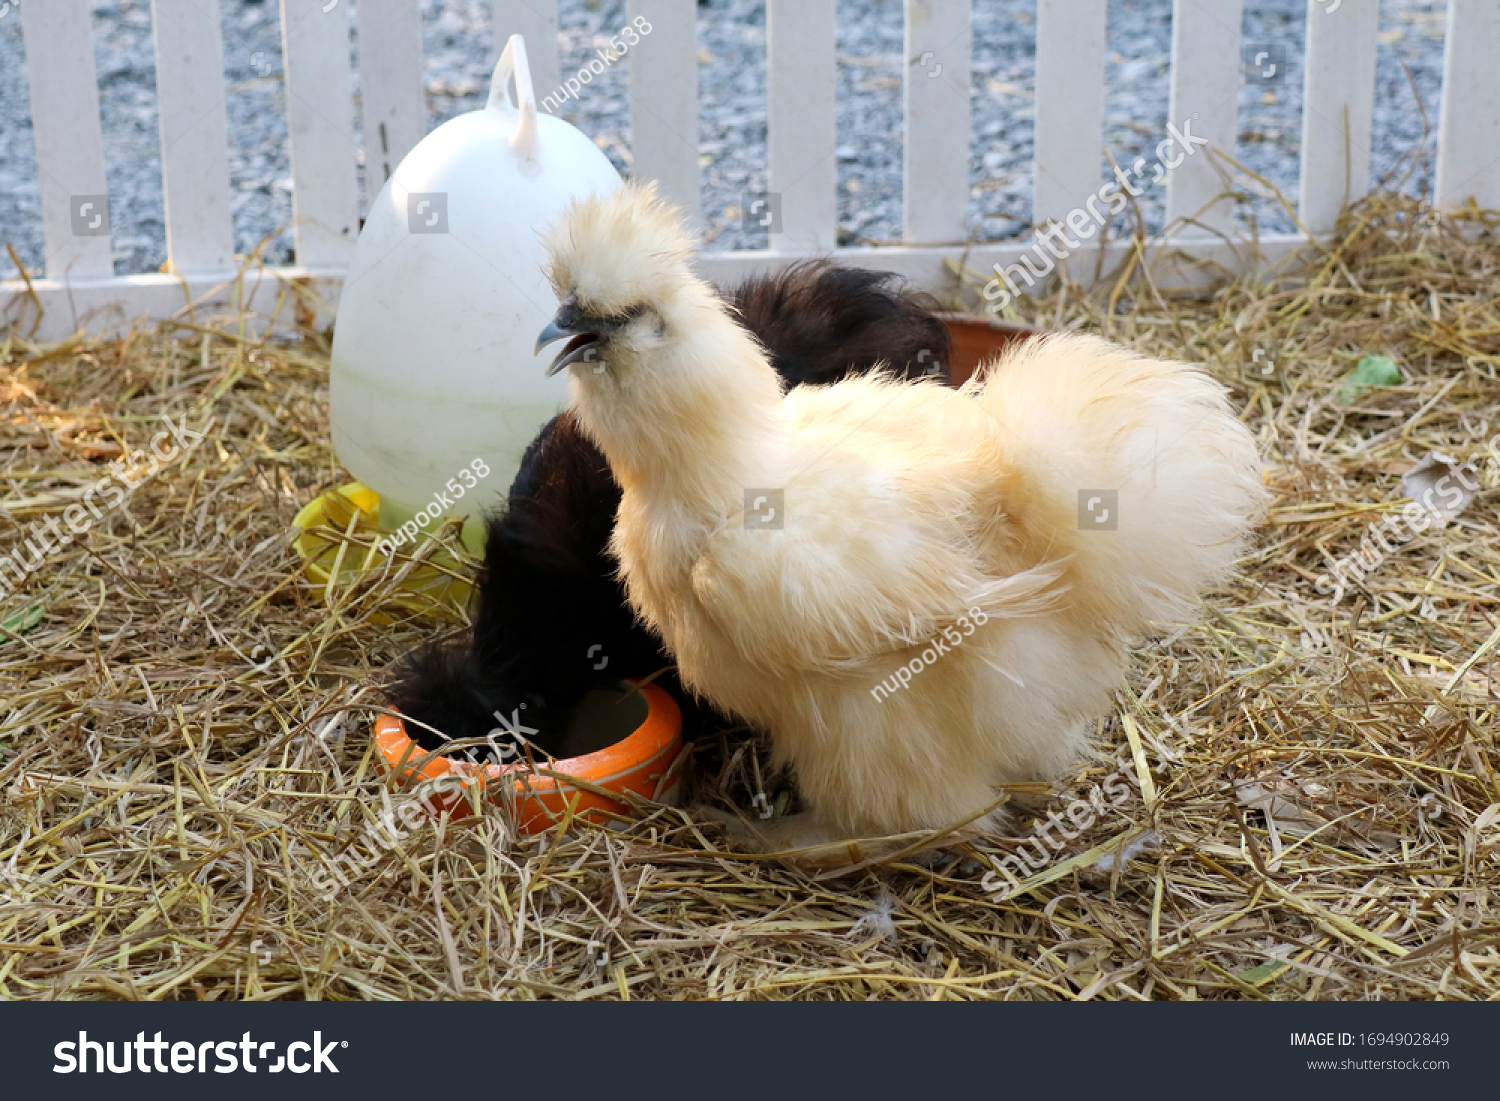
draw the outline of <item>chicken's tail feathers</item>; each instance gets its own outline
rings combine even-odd
[[[1265,505],[1262,468],[1252,435],[1232,413],[1225,389],[1197,366],[1152,359],[1089,335],[1058,334],[1021,344],[993,366],[984,384],[971,390],[1000,426],[999,448],[1009,468],[1017,470],[1018,519],[1029,517],[1034,536],[1048,542],[1050,554],[1068,558],[1064,580],[1076,605],[1128,631],[1188,617],[1200,593],[1226,578],[1244,548],[1245,536]]]

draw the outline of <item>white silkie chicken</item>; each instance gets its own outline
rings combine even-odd
[[[1215,381],[1190,365],[1149,359],[1089,336],[1053,336],[1024,345],[958,392],[934,383],[871,376],[783,394],[762,350],[690,268],[692,243],[679,216],[644,185],[574,204],[549,234],[550,278],[563,305],[537,345],[572,337],[549,370],[571,367],[571,401],[624,491],[613,542],[633,606],[675,654],[685,685],[768,732],[776,762],[793,769],[806,812],[756,826],[759,844],[775,851],[951,827],[997,803],[997,785],[1058,778],[1086,752],[1088,732],[1121,681],[1129,637],[1191,614],[1199,593],[1228,575],[1263,497],[1256,447]]]

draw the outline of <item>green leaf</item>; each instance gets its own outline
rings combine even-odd
[[[1272,979],[1290,966],[1288,962],[1281,960],[1268,960],[1235,976],[1241,981],[1252,986],[1258,986]]]
[[[1383,355],[1366,355],[1359,362],[1355,370],[1343,379],[1343,384],[1337,392],[1335,400],[1342,404],[1350,404],[1369,393],[1374,388],[1398,385],[1402,380],[1401,370],[1393,360]]]
[[[0,622],[0,637],[7,640],[29,631],[39,624],[44,617],[44,610],[40,604],[13,615]]]

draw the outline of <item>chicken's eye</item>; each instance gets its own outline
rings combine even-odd
[[[645,308],[644,304],[639,304],[621,313],[614,315],[605,320],[612,330],[621,327],[633,320],[644,312]]]

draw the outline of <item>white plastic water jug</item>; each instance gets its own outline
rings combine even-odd
[[[496,65],[487,107],[456,117],[429,134],[407,155],[372,204],[343,284],[332,349],[330,409],[333,447],[343,466],[381,496],[380,524],[391,531],[422,511],[425,527],[442,516],[467,516],[465,539],[472,544],[478,514],[504,499],[526,446],[566,399],[566,371],[551,379],[533,352],[536,336],[556,312],[558,302],[543,276],[542,232],[574,197],[607,192],[621,183],[617,171],[588,137],[558,117],[538,115],[523,40],[515,34]],[[513,75],[517,102],[507,93]]]

